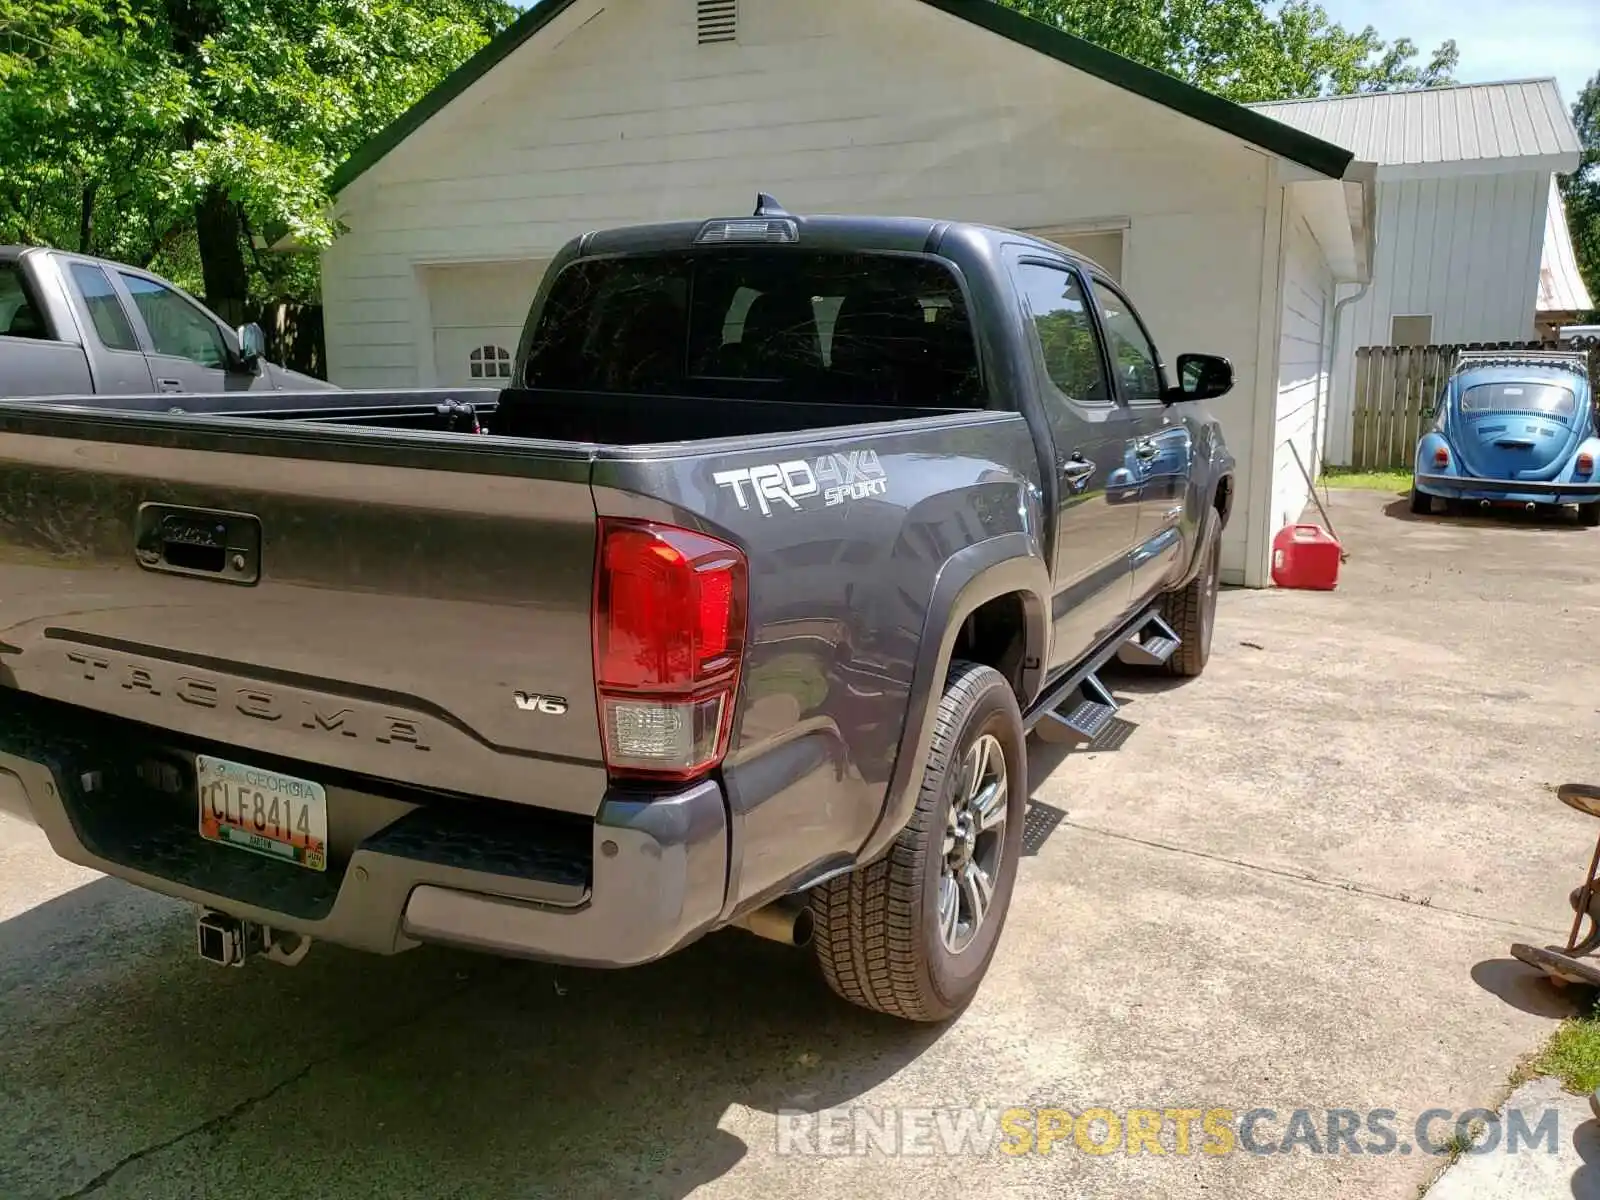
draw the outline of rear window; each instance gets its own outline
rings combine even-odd
[[[1525,383],[1496,383],[1469,387],[1463,393],[1461,407],[1463,412],[1516,412],[1537,413],[1566,418],[1572,416],[1575,410],[1575,399],[1572,389],[1553,384]]]
[[[934,260],[907,256],[747,250],[636,256],[574,263],[556,280],[529,348],[525,386],[555,390],[686,395],[955,408],[982,407],[981,379],[967,307],[952,271]]]
[[[0,264],[0,336],[42,338],[46,333],[41,315],[29,296],[19,267],[14,264]]]

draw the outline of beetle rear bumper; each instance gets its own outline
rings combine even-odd
[[[1414,477],[1415,486],[1424,493],[1454,499],[1480,499],[1559,504],[1577,504],[1600,500],[1600,482],[1544,481],[1509,480],[1434,474],[1419,474]]]

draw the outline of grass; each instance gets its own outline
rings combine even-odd
[[[1586,1094],[1600,1086],[1600,1008],[1586,1015],[1565,1020],[1544,1048],[1519,1068],[1513,1085],[1539,1076],[1554,1076],[1560,1079],[1566,1090],[1578,1094]]]
[[[1327,487],[1409,493],[1413,477],[1409,471],[1357,471],[1347,467],[1330,466],[1325,469],[1323,479]]]

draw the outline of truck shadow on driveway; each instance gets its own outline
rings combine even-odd
[[[902,1023],[852,1008],[829,994],[804,953],[735,933],[718,934],[661,963],[623,972],[587,972],[424,949],[379,959],[318,945],[295,970],[260,962],[229,972],[194,959],[187,907],[102,878],[0,924],[0,1194],[11,1200],[49,1200],[103,1192],[105,1196],[445,1196],[467,1200],[541,1195],[679,1196],[776,1147],[772,1113],[843,1105],[890,1077],[931,1047],[943,1029]]]

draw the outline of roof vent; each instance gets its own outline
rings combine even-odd
[[[737,38],[737,0],[697,0],[698,43],[702,45],[736,42]]]

